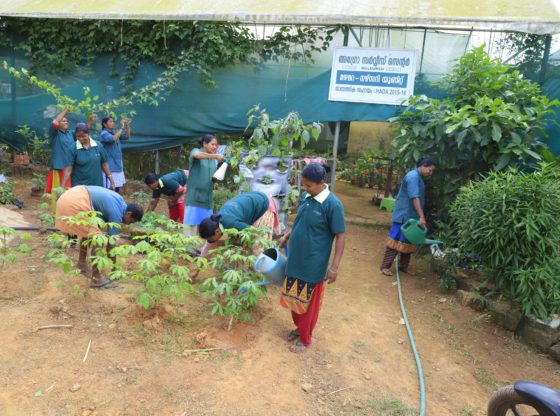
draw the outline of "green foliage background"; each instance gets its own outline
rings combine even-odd
[[[498,59],[489,58],[482,45],[459,59],[452,72],[436,85],[447,93],[447,97],[443,99],[433,99],[422,95],[411,97],[407,107],[391,121],[396,133],[393,144],[398,150],[405,165],[412,166],[424,155],[437,156],[441,166],[433,181],[433,193],[429,199],[431,203],[435,203],[440,218],[446,219],[447,207],[463,184],[481,174],[494,170],[501,170],[509,166],[520,166],[541,158],[536,149],[544,146],[541,142],[545,137],[544,127],[555,106],[560,104],[558,100],[550,100],[542,94],[539,85],[523,78],[519,71],[513,70]]]
[[[513,170],[491,173],[483,180],[474,182],[461,189],[451,208],[451,223],[454,239],[447,242],[459,248],[461,253],[479,256],[483,270],[487,279],[494,281],[497,289],[511,302],[520,302],[524,314],[532,314],[544,319],[554,313],[560,312],[560,212],[560,172],[557,167],[548,165],[530,174]]]

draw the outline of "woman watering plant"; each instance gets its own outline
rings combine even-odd
[[[213,196],[212,198],[213,186],[212,177],[217,169],[218,161],[222,163],[226,157],[215,153],[218,146],[217,140],[213,135],[205,134],[199,142],[200,148],[196,148],[192,150],[189,156],[189,176],[187,184],[186,205],[184,220],[185,227],[187,235],[197,235],[196,229],[202,220],[213,214]]]
[[[292,229],[280,241],[281,248],[288,241],[288,255],[286,271],[280,303],[291,311],[293,321],[297,328],[288,334],[287,340],[296,342],[288,348],[295,353],[303,353],[311,343],[312,332],[317,322],[324,289],[324,279],[330,284],[336,281],[339,266],[345,246],[345,232],[344,207],[338,198],[330,191],[325,183],[326,169],[318,163],[310,163],[302,170],[302,185],[305,191],[301,198],[297,214]],[[335,241],[335,252],[330,266],[328,265],[334,239]]]
[[[416,246],[408,241],[403,234],[401,230],[401,225],[411,218],[419,220],[419,224],[422,228],[426,228],[426,221],[424,212],[425,196],[425,186],[423,177],[431,176],[435,170],[438,162],[432,157],[422,157],[417,164],[417,168],[408,172],[403,179],[396,200],[392,215],[392,226],[389,232],[389,236],[381,267],[381,272],[385,275],[392,276],[391,267],[394,260],[399,253],[401,254],[399,262],[399,271],[413,275],[415,273],[409,270],[410,255],[415,251]]]
[[[121,120],[120,128],[114,132],[115,122],[112,117],[107,117],[102,119],[102,131],[100,135],[99,140],[103,145],[108,157],[108,162],[115,185],[115,192],[119,193],[120,188],[126,183],[124,172],[121,141],[130,139],[131,133],[129,119]],[[109,178],[104,174],[103,177],[105,187],[109,188],[110,184]]]

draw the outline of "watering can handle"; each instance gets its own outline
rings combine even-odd
[[[259,264],[264,260],[264,257],[258,257],[254,264],[254,271],[258,273],[261,271],[258,268]]]

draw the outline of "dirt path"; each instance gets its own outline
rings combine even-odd
[[[401,406],[418,409],[419,397],[416,370],[400,314],[394,280],[378,273],[386,232],[383,228],[349,224],[346,251],[336,283],[328,287],[311,349],[300,355],[290,353],[284,336],[292,327],[288,312],[277,305],[278,288],[271,289],[267,300],[260,305],[252,322],[236,324],[228,333],[224,319],[208,319],[203,300],[193,297],[186,305],[164,306],[156,317],[141,312],[134,304],[135,284],[127,283],[114,290],[88,291],[82,296],[76,296],[57,270],[40,259],[45,250],[42,239],[33,239],[34,256],[2,271],[0,279],[0,331],[2,343],[0,350],[0,415],[391,415]],[[413,265],[424,271],[420,276],[402,278],[409,318],[426,374],[427,415],[484,416],[488,397],[495,388],[516,379],[527,378],[560,387],[560,365],[515,340],[479,313],[459,305],[453,295],[438,289],[436,277],[427,272],[429,266],[416,258]],[[350,216],[378,209],[368,205],[367,191],[341,186],[337,189]],[[40,325],[67,324],[74,328],[36,330]],[[31,224],[37,212],[31,209],[22,212]],[[207,352],[189,352],[189,349],[221,348]],[[388,215],[382,212],[379,217],[388,224]],[[84,362],[89,341],[92,345]]]

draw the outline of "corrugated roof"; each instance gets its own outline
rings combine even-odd
[[[560,33],[560,0],[419,0],[223,0],[113,0],[104,2],[88,0],[3,0],[0,5],[0,16],[91,19],[134,19],[236,21],[247,23],[324,25],[331,24],[417,26],[421,27],[460,28],[506,31],[516,31],[540,34]]]

